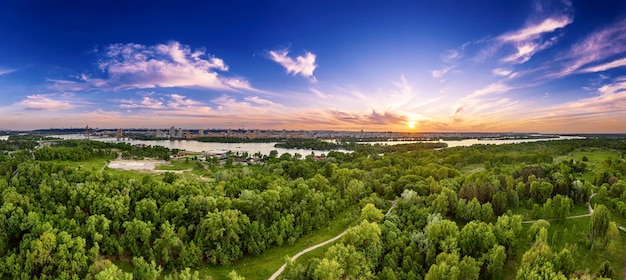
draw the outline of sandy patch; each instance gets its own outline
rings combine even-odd
[[[111,168],[127,170],[150,170],[150,171],[154,170],[157,165],[166,163],[165,161],[159,160],[114,160],[109,163],[107,167]]]

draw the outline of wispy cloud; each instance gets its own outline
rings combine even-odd
[[[520,121],[521,124],[546,127],[553,130],[561,130],[565,129],[581,131],[623,131],[626,127],[626,122],[623,121],[624,117],[624,108],[626,108],[626,76],[617,78],[610,82],[597,88],[595,92],[595,96],[584,98],[569,102],[543,108],[536,110],[531,110],[527,112],[531,117]]]
[[[328,99],[333,97],[334,96],[330,94],[326,94],[319,90],[313,88],[309,89],[318,97],[324,99]]]
[[[504,62],[521,64],[524,63],[531,59],[534,54],[540,51],[549,48],[558,42],[559,36],[551,36],[548,40],[544,40],[542,36],[548,33],[552,33],[559,29],[563,28],[574,21],[571,17],[562,15],[564,16],[550,17],[545,19],[540,22],[528,25],[527,27],[508,33],[502,35],[497,38],[498,41],[504,44],[512,44],[515,50],[515,52],[506,56],[500,60]]]
[[[454,104],[452,106],[454,118],[461,119],[458,115],[463,111],[468,111],[469,108],[471,115],[480,112],[499,112],[499,109],[510,107],[518,103],[517,101],[506,98],[500,98],[499,95],[514,89],[515,88],[501,82],[490,84],[482,88],[475,90],[470,94],[460,99]]]
[[[497,69],[493,69],[492,72],[494,75],[501,76],[508,76],[514,72],[510,69],[504,68],[495,68]]]
[[[433,70],[431,73],[434,78],[438,78],[440,79],[444,77],[444,75],[448,73],[448,72],[456,67],[456,65],[452,65],[438,70]]]
[[[538,23],[532,24],[524,28],[503,35],[499,37],[499,40],[506,42],[524,42],[535,39],[539,38],[541,34],[546,33],[552,32],[556,30],[564,27],[572,23],[572,18],[567,16],[561,16],[557,17],[546,18],[542,21]]]
[[[622,67],[626,66],[626,57],[624,58],[618,59],[616,60],[595,66],[586,68],[581,70],[581,72],[587,72],[585,73],[594,72],[601,72],[606,71],[613,68]]]
[[[580,72],[598,72],[611,68],[623,66],[626,62],[621,59],[581,70],[584,67],[594,63],[603,62],[615,56],[623,54],[626,50],[626,20],[622,20],[590,34],[572,47],[567,53],[553,61],[549,65],[557,64],[558,70],[548,75],[551,77],[561,77]]]
[[[503,83],[492,83],[485,87],[474,91],[473,93],[468,96],[468,98],[474,98],[492,94],[498,94],[506,92],[512,89],[514,89],[513,88]]]
[[[75,108],[76,106],[67,100],[61,100],[54,98],[59,96],[55,94],[37,94],[33,95],[25,96],[27,98],[18,103],[23,106],[28,110],[34,110],[53,111],[66,110]]]
[[[8,69],[0,68],[0,76],[1,76],[12,73],[18,70],[16,69]]]
[[[286,48],[282,50],[270,51],[269,52],[270,59],[276,62],[284,67],[287,71],[287,73],[292,73],[295,75],[300,75],[307,78],[311,79],[313,81],[317,81],[313,75],[314,70],[317,68],[316,61],[316,55],[310,52],[306,52],[304,56],[298,56],[294,59],[288,56],[289,52]]]
[[[393,125],[404,124],[406,121],[406,117],[401,115],[396,114],[389,112],[379,113],[375,111],[375,110],[368,114],[362,114],[340,111],[333,110],[329,111],[330,115],[335,121],[348,123],[356,125]]]

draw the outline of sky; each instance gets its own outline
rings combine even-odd
[[[163,128],[170,127],[201,128],[448,132],[626,133],[626,1],[519,1],[515,0],[437,1],[236,1],[56,1],[8,0],[0,5],[0,130],[83,127],[104,128]]]

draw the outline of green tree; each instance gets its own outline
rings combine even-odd
[[[497,239],[497,243],[502,245],[509,249],[513,248],[517,243],[518,237],[522,230],[522,219],[520,215],[509,216],[503,215],[498,218],[494,227],[493,232]]]
[[[504,246],[499,245],[494,245],[489,251],[486,258],[486,263],[487,270],[491,275],[493,279],[502,269],[504,265],[504,261],[506,260],[506,255]]]
[[[232,270],[228,275],[229,279],[232,280],[245,280],[245,277],[241,276],[234,270]]]
[[[552,198],[552,209],[553,217],[559,221],[564,221],[566,218],[570,213],[573,206],[573,202],[572,201],[569,197],[563,196],[559,194]]]
[[[461,261],[458,252],[449,253],[445,252],[438,255],[436,259],[436,264],[433,264],[429,269],[425,277],[426,280],[441,280],[448,279],[452,280],[461,279],[478,279],[480,270],[478,263],[472,257],[466,256]]]
[[[154,261],[149,263],[145,261],[143,257],[134,257],[132,261],[134,267],[133,274],[133,278],[139,280],[155,280],[159,277],[162,270],[160,266],[158,268]]]
[[[318,279],[322,280],[329,279],[341,279],[344,274],[344,270],[336,260],[331,260],[324,258],[319,262],[313,273],[313,279]]]
[[[598,272],[598,276],[601,277],[609,279],[614,279],[614,278],[616,275],[609,261],[606,261],[602,263]]]
[[[545,182],[533,181],[530,185],[530,192],[531,196],[535,202],[541,204],[545,203],[547,199],[551,197],[553,190],[553,186],[550,182]]]
[[[599,241],[601,242],[605,240],[609,226],[610,218],[610,213],[606,206],[600,204],[596,204],[590,221],[589,238],[591,242],[591,248],[594,249]]]
[[[459,234],[458,242],[462,254],[474,257],[475,259],[479,259],[495,245],[497,244],[496,238],[493,232],[491,224],[487,224],[483,222],[473,221],[465,225]]]
[[[375,205],[371,203],[367,203],[365,207],[362,208],[361,213],[360,219],[378,223],[379,222],[384,218],[384,216],[381,210],[377,209]]]

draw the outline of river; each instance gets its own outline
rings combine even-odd
[[[242,153],[246,152],[251,155],[258,152],[264,155],[268,155],[272,150],[276,150],[279,155],[286,153],[294,154],[298,153],[304,156],[309,155],[313,152],[314,154],[319,155],[328,153],[330,151],[315,151],[303,149],[293,149],[277,148],[273,146],[277,143],[227,143],[201,142],[194,140],[130,140],[126,139],[121,141],[134,145],[138,144],[163,146],[172,149],[178,149],[195,152],[222,153],[229,151]],[[528,139],[485,140],[469,139],[450,141],[439,141],[447,144],[449,147],[470,146],[476,144],[512,144],[516,143],[555,140],[584,139],[584,137],[570,136],[560,136],[556,138]],[[386,142],[366,142],[370,144],[382,144],[391,145],[413,143],[421,141],[388,141]],[[84,135],[80,134],[70,134],[66,135],[52,135],[52,137],[56,137],[64,139],[85,139]],[[100,138],[92,137],[89,139],[107,142],[115,142],[117,138]],[[347,152],[344,149],[338,151]]]
[[[447,147],[451,148],[452,147],[469,146],[477,144],[491,144],[495,145],[506,144],[512,144],[528,142],[548,141],[555,140],[585,139],[585,137],[573,136],[558,136],[558,138],[544,138],[522,139],[496,139],[484,140],[474,139],[452,140],[445,140],[439,141],[447,144]],[[361,142],[364,144],[380,144],[393,145],[419,142],[421,141],[382,141],[380,142]]]

